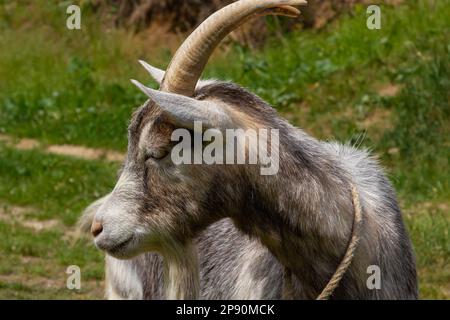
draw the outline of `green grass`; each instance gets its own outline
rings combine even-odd
[[[72,243],[63,238],[63,232],[58,230],[45,231],[37,233],[33,231],[16,224],[0,222],[0,230],[5,237],[0,246],[3,253],[15,256],[28,257],[34,257],[42,259],[50,259],[57,264],[51,267],[64,267],[64,269],[71,264],[77,264],[82,268],[88,266],[92,267],[88,270],[84,269],[83,272],[93,279],[101,279],[103,275],[102,269],[97,266],[101,264],[101,254],[91,245],[87,245],[86,241],[80,240]],[[46,276],[47,270],[43,266],[35,265],[28,270],[39,276]],[[14,260],[10,262],[14,268],[9,271],[17,271],[18,266]],[[2,266],[2,271],[8,271],[7,267]],[[24,264],[23,268],[29,267]],[[94,269],[91,265],[95,265]]]
[[[20,152],[4,146],[0,145],[0,198],[12,204],[23,206],[30,206],[40,209],[42,213],[37,215],[41,218],[57,217],[68,225],[72,225],[77,219],[82,209],[94,200],[110,191],[114,185],[115,173],[119,166],[92,161],[83,161],[43,154],[38,151]]]
[[[20,298],[31,299],[71,299],[100,298],[101,281],[103,277],[103,254],[94,248],[90,240],[68,237],[74,230],[74,225],[84,207],[100,196],[108,192],[113,187],[117,165],[88,161],[73,160],[65,157],[45,155],[37,151],[17,151],[0,144],[0,203],[2,207],[17,206],[28,208],[25,218],[31,218],[37,221],[46,221],[51,218],[61,221],[62,225],[48,230],[37,231],[23,226],[14,220],[14,214],[10,215],[11,219],[0,219],[0,233],[2,240],[0,244],[1,259],[0,268],[0,299]],[[78,265],[82,272],[82,290],[66,290],[66,268],[71,265]]]
[[[284,117],[318,138],[346,141],[372,149],[380,158],[397,190],[417,256],[422,298],[450,299],[449,181],[450,135],[450,1],[411,0],[398,7],[382,7],[382,30],[372,32],[365,27],[365,8],[359,5],[351,15],[342,17],[322,30],[302,30],[273,38],[257,53],[235,45],[226,53],[218,53],[207,67],[206,76],[232,80],[250,89],[274,105]],[[128,81],[131,77],[152,85],[148,76],[136,61],[141,58],[159,66],[167,65],[170,56],[162,40],[160,48],[149,48],[145,38],[112,28],[83,1],[82,31],[70,31],[65,28],[65,6],[40,1],[0,2],[0,127],[0,132],[17,137],[33,137],[44,143],[69,143],[124,151],[126,147],[126,127],[133,110],[146,100]],[[114,185],[117,166],[99,161],[85,161],[45,154],[40,149],[31,151],[16,150],[0,143],[0,206],[18,206],[30,208],[27,218],[39,220],[58,219],[64,228],[35,231],[15,221],[0,220],[0,298],[100,298],[92,285],[77,293],[65,289],[65,268],[71,264],[79,265],[89,284],[102,278],[102,255],[84,240],[73,243],[65,237],[86,205],[109,190]],[[382,96],[379,88],[391,86],[401,89],[393,96]],[[59,279],[47,288],[33,279]]]
[[[92,244],[89,240],[81,239],[75,241],[64,238],[64,230],[55,230],[36,232],[15,223],[7,223],[0,221],[0,233],[2,237],[0,248],[2,255],[0,270],[0,299],[72,299],[101,298],[101,283],[104,276],[103,265],[103,255]],[[80,267],[81,273],[81,290],[67,290],[66,285],[66,268],[71,265],[76,265]]]

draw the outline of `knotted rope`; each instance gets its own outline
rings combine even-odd
[[[351,239],[344,256],[340,264],[330,280],[326,286],[316,300],[328,300],[338,286],[341,280],[345,273],[348,269],[353,259],[355,251],[358,245],[360,239],[360,235],[362,227],[362,212],[358,193],[355,186],[352,183],[351,187],[352,199],[354,210],[354,219],[353,223]]]

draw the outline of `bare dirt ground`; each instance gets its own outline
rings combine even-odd
[[[120,162],[124,160],[125,155],[119,152],[111,150],[90,148],[89,147],[65,144],[61,145],[45,145],[37,140],[27,138],[17,139],[8,135],[0,134],[0,141],[4,142],[9,146],[21,150],[41,149],[48,153],[73,157],[88,160],[104,160],[112,162]]]

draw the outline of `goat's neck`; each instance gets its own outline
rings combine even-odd
[[[253,181],[245,196],[243,211],[245,215],[237,214],[234,219],[241,230],[260,239],[279,260],[299,278],[313,297],[322,289],[339,263],[345,251],[347,242],[350,236],[353,218],[349,179],[331,154],[324,150],[320,143],[306,136],[304,141],[289,141],[289,146],[284,146],[280,151],[280,169],[277,175],[263,177],[254,175],[247,179]]]
[[[182,244],[176,243],[171,243],[169,247],[165,248],[163,256],[164,256],[164,280],[165,298],[171,300],[194,299],[198,299],[199,293],[199,271],[197,253],[196,247],[192,242]]]
[[[353,221],[353,210],[351,198],[351,177],[335,156],[324,147],[322,143],[302,132],[296,136],[290,136],[287,142],[280,146],[280,168],[278,174],[271,176],[257,176],[252,179],[255,181],[253,190],[257,190],[256,194],[264,203],[268,214],[272,216],[282,216],[283,225],[292,229],[299,229],[303,232],[314,232],[317,227],[323,232],[327,226],[332,227],[329,233],[338,227],[350,228]],[[256,209],[260,211],[261,207]]]

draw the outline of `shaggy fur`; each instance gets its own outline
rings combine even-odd
[[[238,232],[229,219],[225,219],[218,222],[209,227],[196,241],[198,246],[200,271],[200,299],[282,299],[283,268],[265,247]],[[130,260],[120,260],[107,256],[108,284],[107,296],[111,298],[130,299],[162,299],[166,298],[164,290],[163,258],[155,253],[146,253]]]
[[[195,239],[195,244],[198,250],[198,255],[200,271],[200,299],[280,299],[290,297],[285,293],[284,268],[259,241],[251,239],[237,230],[230,219],[223,219],[211,225]],[[106,287],[105,294],[108,299],[166,299],[164,288],[164,274],[163,259],[160,254],[148,252],[131,259],[120,260],[108,255],[105,260],[106,264]],[[107,195],[92,203],[84,212],[78,226],[81,231],[88,233],[95,214],[109,195]]]
[[[150,100],[136,112],[130,124],[128,154],[122,175],[115,189],[95,217],[104,224],[103,236],[95,238],[97,246],[118,258],[130,258],[147,251],[157,251],[169,260],[179,260],[178,253],[189,247],[192,240],[200,236],[207,227],[228,216],[241,232],[262,243],[287,271],[291,298],[316,298],[331,277],[343,256],[351,233],[353,214],[350,185],[354,184],[358,190],[363,211],[362,237],[351,266],[331,298],[338,299],[417,299],[417,285],[415,263],[410,241],[404,227],[394,191],[374,158],[367,153],[344,145],[320,142],[280,118],[273,109],[258,97],[234,84],[217,82],[198,89],[195,99],[206,100],[216,105],[232,119],[235,128],[277,128],[280,134],[280,166],[278,174],[273,176],[260,176],[258,165],[173,165],[168,156],[155,158],[147,155],[163,153],[171,147],[170,134],[176,127],[169,116]],[[368,276],[367,269],[372,264],[381,268],[381,289],[368,289],[366,283]],[[257,272],[237,258],[241,270],[250,270],[246,275],[267,274],[274,268],[272,263],[258,265],[264,268]],[[203,264],[203,286],[209,285]],[[221,262],[209,258],[207,262],[219,267]],[[152,256],[144,256],[139,264],[145,265]],[[223,276],[220,270],[214,277]],[[158,278],[156,270],[151,276]],[[130,238],[124,242],[125,235]]]

